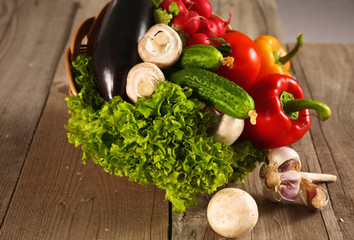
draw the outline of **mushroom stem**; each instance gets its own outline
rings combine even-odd
[[[137,87],[137,92],[143,97],[147,97],[152,95],[155,88],[151,83],[147,82],[143,81],[145,82],[140,82]]]
[[[153,40],[156,45],[162,48],[166,47],[169,42],[169,36],[165,33],[166,32],[160,31],[154,36],[154,40]]]
[[[332,174],[313,173],[305,172],[301,172],[302,176],[303,177],[311,181],[312,182],[335,182],[337,180],[337,176],[336,176]]]
[[[127,76],[126,92],[131,101],[135,103],[139,97],[147,97],[152,95],[154,91],[158,86],[158,83],[165,80],[164,74],[155,64],[151,63],[144,62],[136,65],[130,70]]]
[[[217,126],[214,128],[212,136],[214,137],[214,141],[216,142],[220,142],[224,143],[228,145],[231,145],[238,139],[242,132],[244,128],[244,120],[242,119],[238,119],[230,116],[226,114],[223,114]]]

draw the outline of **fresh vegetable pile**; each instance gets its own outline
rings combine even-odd
[[[246,34],[230,29],[231,15],[227,22],[212,14],[211,4],[206,0],[113,0],[108,8],[97,38],[92,56],[79,56],[71,65],[71,72],[78,91],[78,95],[71,95],[66,99],[71,116],[67,126],[69,142],[81,147],[83,151],[83,163],[90,159],[103,167],[105,171],[118,176],[128,176],[131,181],[137,181],[142,184],[153,184],[166,191],[166,199],[172,202],[176,213],[185,211],[195,206],[197,193],[213,193],[221,186],[231,181],[241,181],[262,162],[261,175],[266,193],[279,201],[283,199],[293,201],[300,198],[312,209],[323,209],[328,199],[326,192],[310,181],[312,176],[300,172],[300,158],[285,146],[300,140],[310,127],[310,109],[316,110],[321,121],[328,119],[331,113],[329,107],[323,103],[309,99],[304,99],[302,88],[289,72],[290,60],[301,48],[303,36],[299,34],[297,46],[288,54],[273,36],[261,36],[253,41]],[[255,224],[256,218],[244,229],[229,235],[234,236],[251,230]],[[154,22],[149,22],[153,14]],[[216,228],[222,227],[216,222]]]
[[[211,135],[212,127],[216,120],[209,112],[203,112],[204,104],[198,100],[192,97],[192,89],[187,87],[183,88],[178,85],[168,81],[162,82],[151,96],[146,98],[139,98],[135,104],[128,103],[118,96],[107,102],[100,95],[95,88],[92,59],[86,56],[80,56],[73,63],[73,74],[80,91],[78,95],[71,95],[67,99],[69,110],[72,116],[67,126],[69,142],[81,147],[84,153],[83,162],[90,159],[104,167],[104,170],[118,176],[128,176],[131,181],[138,181],[142,184],[154,184],[166,191],[166,199],[173,203],[175,212],[183,212],[188,208],[194,207],[196,203],[196,194],[205,192],[212,193],[219,187],[231,181],[242,181],[247,174],[255,169],[257,162],[262,161],[266,152],[258,149],[250,142],[240,142],[231,147],[223,143],[213,141]]]

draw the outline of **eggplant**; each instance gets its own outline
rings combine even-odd
[[[147,31],[151,25],[152,21],[152,0],[112,0],[108,7],[102,22],[95,44],[93,54],[94,74],[97,88],[101,94],[107,101],[118,95],[125,100],[129,100],[126,91],[126,80],[128,72],[133,66],[142,61],[139,56],[137,47],[140,39]]]

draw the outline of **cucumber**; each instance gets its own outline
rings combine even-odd
[[[210,71],[198,68],[186,68],[171,74],[170,81],[182,86],[187,86],[193,89],[193,95],[200,100],[212,106],[218,110],[232,117],[240,119],[245,119],[249,117],[249,112],[254,110],[255,107],[254,102],[251,96],[239,86],[233,82]]]
[[[221,65],[222,64],[223,56],[219,50],[215,47],[210,45],[206,45],[198,44],[199,45],[194,45],[187,47],[183,50],[182,55],[180,61],[182,68],[192,68],[194,67],[206,69],[213,71],[218,69]]]

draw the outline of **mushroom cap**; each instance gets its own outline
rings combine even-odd
[[[145,62],[150,62],[156,64],[159,68],[163,69],[170,66],[174,65],[178,60],[181,54],[182,50],[182,42],[180,37],[176,31],[172,28],[165,24],[156,24],[149,29],[141,39],[138,44],[138,52],[141,59]]]
[[[214,140],[218,142],[221,142],[226,144],[231,145],[238,139],[242,132],[244,128],[244,120],[235,118],[226,114],[222,114],[221,120],[216,127],[213,133]]]
[[[246,234],[252,230],[256,224],[258,220],[258,208],[256,203],[252,196],[243,190],[236,188],[225,188],[216,193],[209,202],[207,210],[207,217],[210,225],[215,232],[224,237],[231,238],[235,238],[240,237]]]
[[[127,76],[126,92],[131,101],[136,102],[138,97],[145,97],[150,96],[157,87],[159,81],[165,81],[164,75],[160,68],[159,68],[153,63],[144,62],[136,65],[130,70]]]

